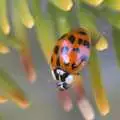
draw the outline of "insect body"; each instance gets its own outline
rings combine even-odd
[[[85,94],[85,91],[81,82],[80,76],[79,75],[80,73],[87,64],[88,63],[91,52],[91,47],[96,44],[96,45],[100,42],[93,44],[92,40],[91,42],[91,37],[89,34],[85,29],[81,28],[80,28],[76,30],[74,30],[65,34],[60,38],[57,41],[52,54],[51,59],[51,71],[53,76],[56,81],[56,83],[58,90],[58,96],[63,106],[65,111],[69,112],[73,107],[71,98],[70,97],[68,90],[67,92],[68,87],[69,89],[71,86],[75,93],[77,98],[76,101],[78,107],[82,114],[85,119],[86,120],[93,120],[95,119],[95,115],[94,111]],[[104,50],[106,49],[106,46],[105,46],[101,49]]]
[[[64,90],[69,88],[71,85],[73,81],[73,76],[79,74],[79,73],[84,67],[88,62],[90,54],[91,43],[91,39],[87,32],[82,28],[80,28],[80,29],[72,31],[63,35],[60,39],[58,39],[53,51],[51,58],[51,64],[52,74],[55,80],[57,80],[57,86],[60,90]]]

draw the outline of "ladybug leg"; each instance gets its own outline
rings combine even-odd
[[[69,94],[67,90],[61,91],[59,89],[58,94],[58,98],[60,102],[60,105],[61,103],[63,107],[66,112],[68,112],[72,109],[73,105],[72,106],[72,101]]]
[[[77,99],[77,105],[80,111],[85,119],[86,120],[94,120],[95,118],[94,111],[91,105],[85,95],[85,91],[83,87],[82,83],[80,79],[80,76],[75,76],[75,82],[73,83],[73,87],[72,87],[75,93],[76,93]]]

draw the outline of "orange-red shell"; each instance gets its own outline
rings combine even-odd
[[[85,66],[83,65],[81,60],[83,60],[82,58],[84,57],[86,59],[86,63],[88,61],[90,54],[91,41],[90,37],[86,31],[82,28],[79,29],[75,30],[74,30],[65,34],[59,39],[57,41],[52,54],[51,59],[51,65],[52,69],[56,69],[57,67],[61,68],[66,71],[72,74],[77,73]]]

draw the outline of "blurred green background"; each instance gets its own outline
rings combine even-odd
[[[56,40],[64,33],[69,31],[70,29],[77,28],[81,26],[86,27],[89,31],[92,37],[92,40],[101,40],[101,44],[97,47],[101,48],[108,43],[108,49],[103,52],[98,52],[93,48],[92,53],[90,60],[89,66],[83,70],[82,74],[84,85],[86,92],[88,98],[94,107],[96,115],[96,120],[118,120],[120,116],[119,113],[120,103],[119,105],[120,97],[119,83],[120,76],[119,74],[120,70],[119,66],[120,62],[120,44],[119,40],[120,32],[120,4],[119,0],[75,0],[31,0],[1,0],[0,7],[0,54],[1,52],[0,61],[0,84],[1,89],[0,93],[10,100],[4,104],[1,104],[0,111],[1,119],[6,120],[47,120],[45,119],[54,120],[73,120],[71,119],[79,120],[83,119],[75,104],[74,109],[69,113],[65,113],[60,105],[56,96],[55,84],[51,75],[49,67],[49,60],[51,52]],[[110,107],[110,113],[106,116],[101,117],[100,113],[102,114],[105,110],[100,106],[106,107]],[[25,107],[29,108],[25,109],[20,109]],[[97,97],[96,101],[95,101],[94,97]],[[35,84],[31,84],[32,81]],[[15,102],[11,102],[12,99]],[[29,102],[30,106],[28,107]]]

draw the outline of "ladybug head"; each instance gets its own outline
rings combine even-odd
[[[73,81],[73,75],[72,75],[65,71],[59,68],[58,68],[54,70],[53,69],[52,74],[54,78],[57,82],[56,84],[58,89],[61,90],[67,90],[71,85]]]

